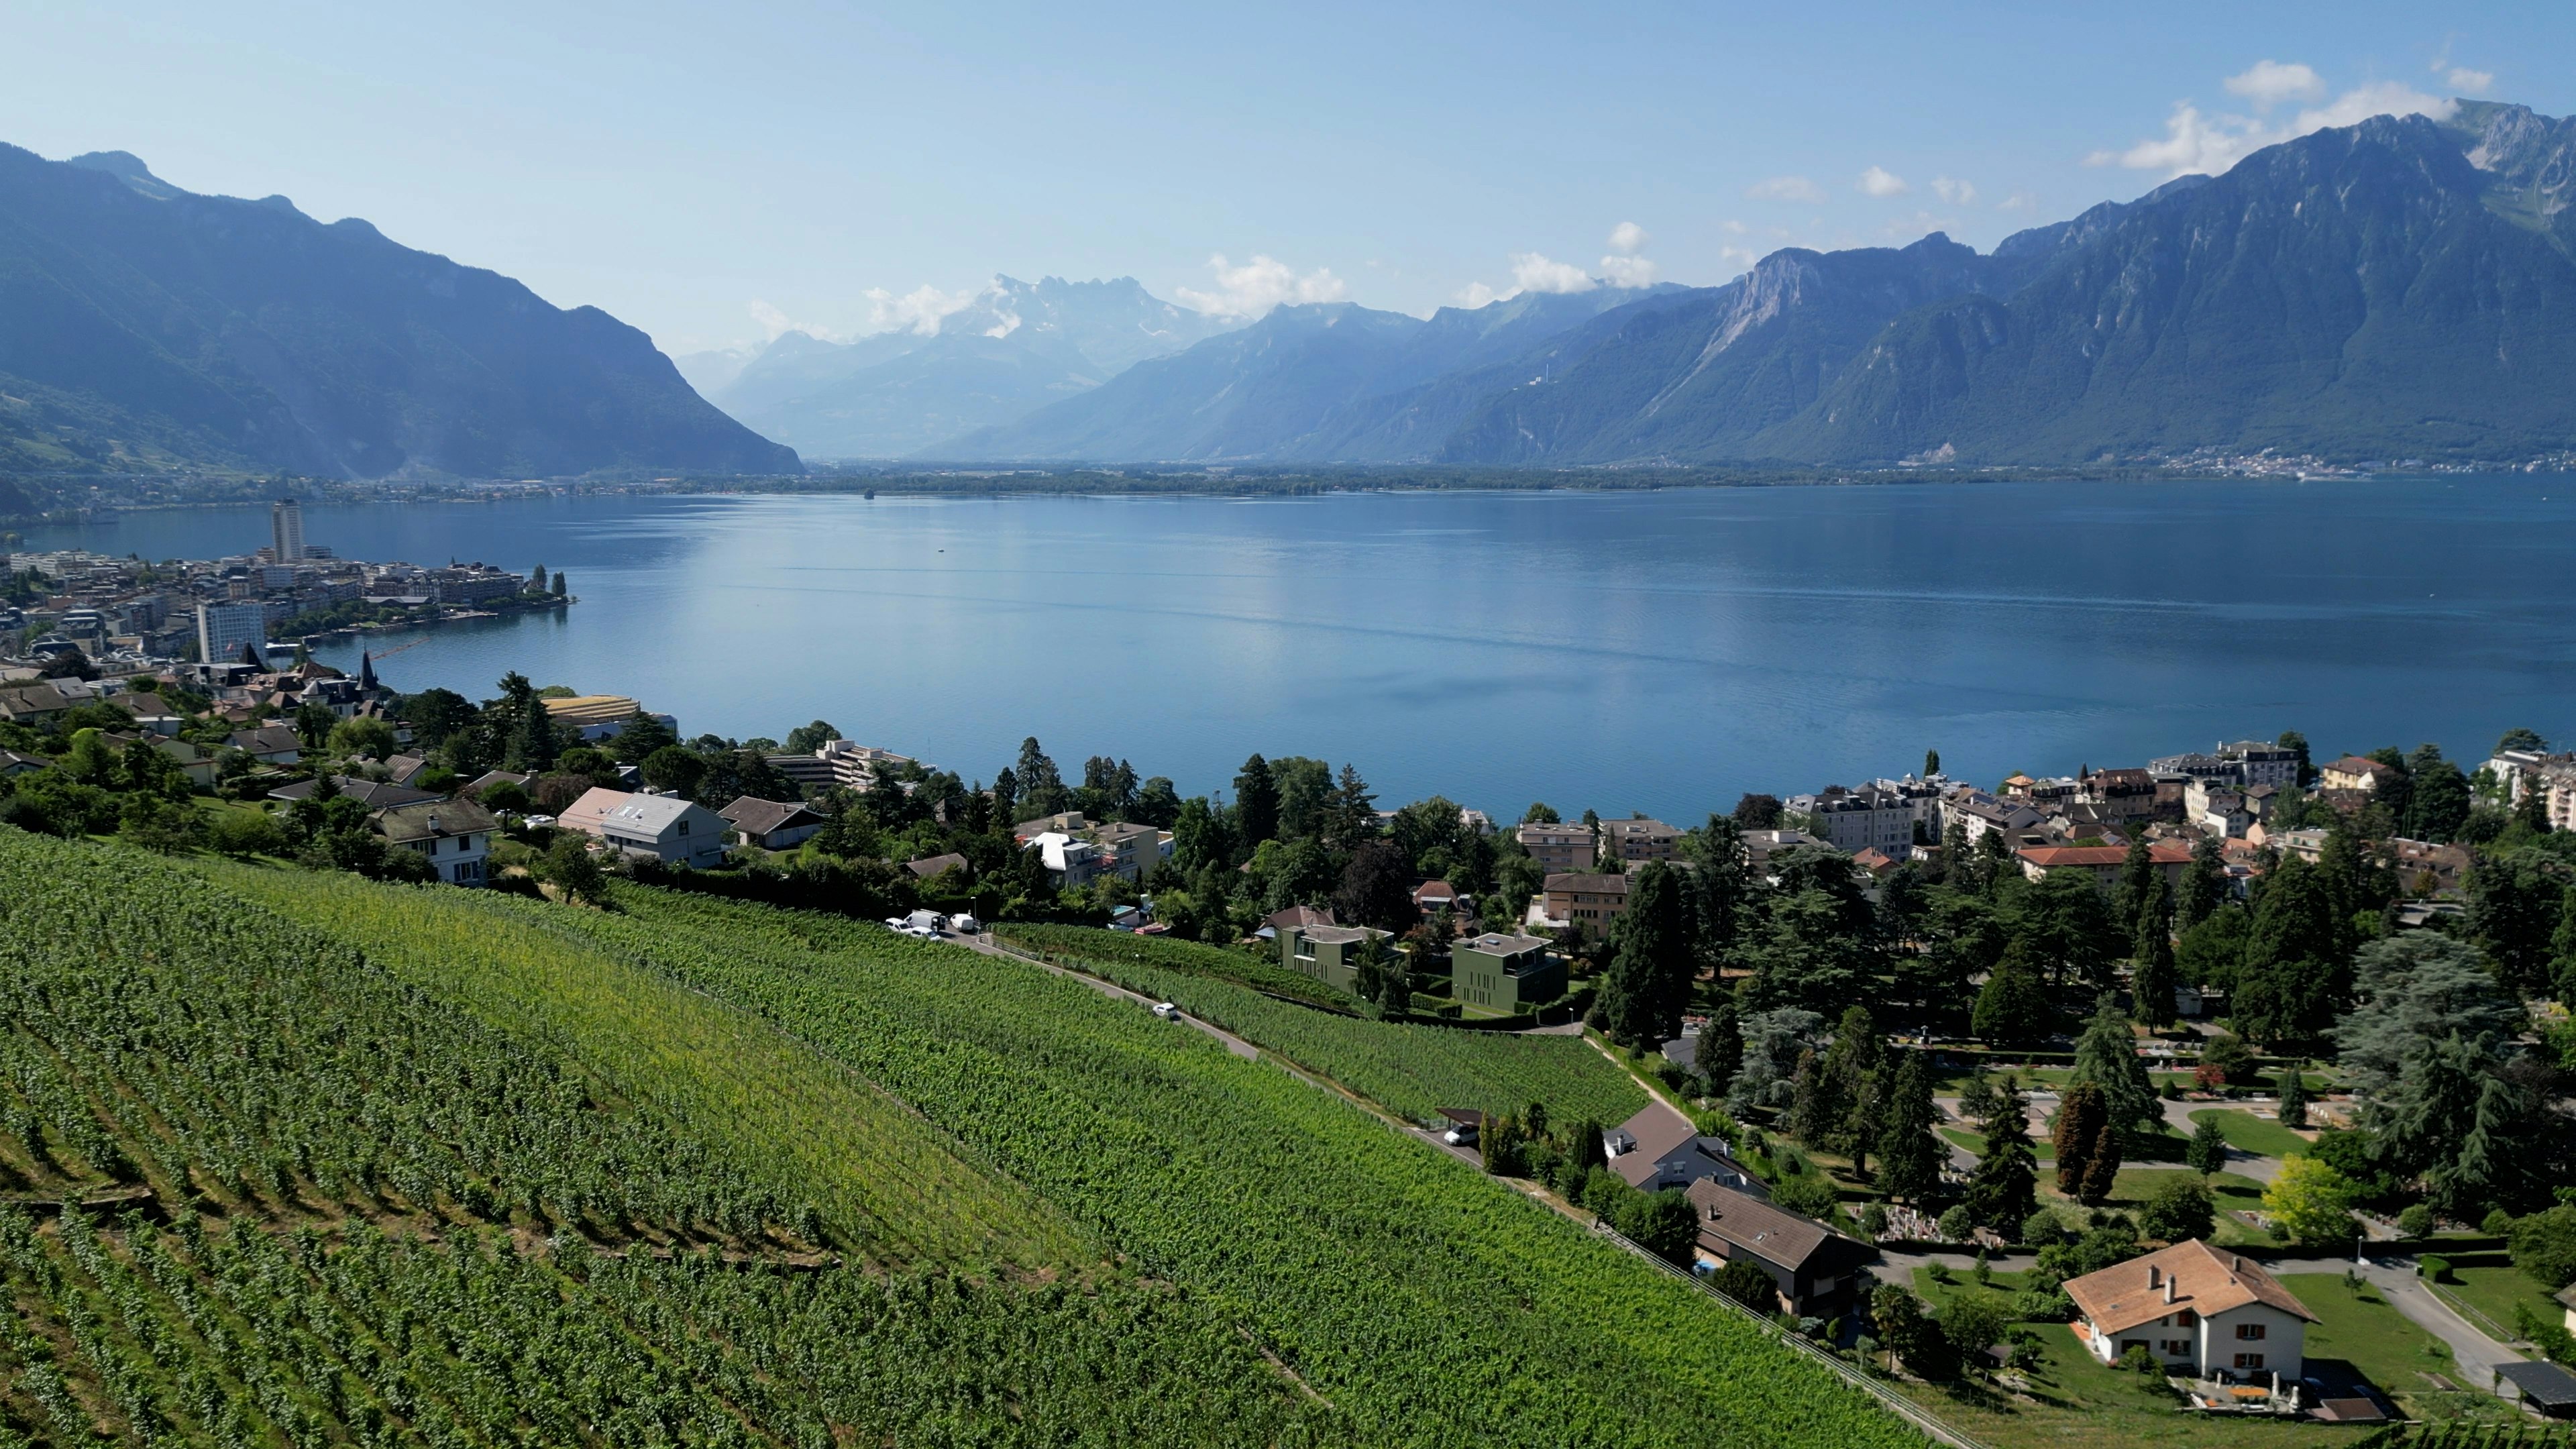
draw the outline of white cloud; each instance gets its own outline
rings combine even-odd
[[[1723,229],[1732,234],[1741,235],[1746,233],[1747,227],[1741,220],[1729,219],[1721,223]]]
[[[2493,73],[2455,66],[2447,72],[2446,80],[2450,88],[2463,95],[2476,96],[2492,90],[2495,84],[2495,77]]]
[[[2260,112],[2284,101],[2320,99],[2326,92],[2325,83],[2314,69],[2302,63],[2283,64],[2265,58],[2241,74],[2226,78],[2223,84],[2230,93],[2247,98]]]
[[[1812,203],[1823,202],[1825,193],[1814,182],[1803,176],[1788,175],[1769,178],[1747,188],[1745,195],[1751,199],[1796,201]]]
[[[818,337],[826,335],[819,328],[794,321],[787,313],[764,300],[754,299],[747,304],[747,312],[761,328],[766,340],[773,341],[790,331],[802,331]]]
[[[1634,255],[1642,249],[1647,240],[1647,233],[1633,221],[1622,221],[1613,228],[1609,235],[1607,245],[1615,252],[1625,255]]]
[[[937,334],[942,318],[973,305],[977,295],[974,291],[947,292],[924,283],[909,293],[898,296],[883,288],[873,288],[861,293],[870,303],[870,332],[908,330],[925,336]]]
[[[1721,247],[1719,253],[1721,264],[1740,270],[1750,270],[1759,260],[1759,255],[1751,249],[1729,245]]]
[[[1614,288],[1629,289],[1646,287],[1652,285],[1658,273],[1657,263],[1643,257],[1612,254],[1601,258],[1600,265],[1605,281]]]
[[[1497,293],[1494,288],[1483,282],[1472,282],[1453,295],[1457,304],[1471,310],[1481,308],[1501,299],[1504,294]]]
[[[1209,266],[1217,281],[1213,293],[1178,287],[1174,294],[1185,305],[1203,313],[1226,318],[1258,319],[1278,305],[1346,301],[1349,292],[1346,283],[1324,268],[1300,276],[1290,266],[1261,253],[1242,265],[1233,265],[1222,253],[1212,256]]]
[[[1512,258],[1514,292],[1527,291],[1546,293],[1576,293],[1588,290],[1597,284],[1594,279],[1574,264],[1556,262],[1536,252],[1514,254]]]
[[[1870,196],[1883,198],[1902,194],[1911,189],[1906,182],[1879,166],[1872,165],[1862,172],[1856,182],[1857,189]]]
[[[2016,191],[2011,193],[2002,201],[1996,204],[1998,210],[2017,212],[2032,210],[2037,206],[2037,199],[2034,194],[2026,191]]]
[[[2086,163],[2165,172],[2169,175],[2223,172],[2254,151],[2326,128],[2349,126],[2374,115],[2422,115],[2444,121],[2457,111],[2456,101],[2430,95],[2399,82],[2381,81],[2348,90],[2325,104],[2300,110],[2289,122],[2274,126],[2252,117],[2204,114],[2190,101],[2178,102],[2167,121],[2165,137],[2138,142],[2128,148],[2097,150],[2086,157]],[[2276,72],[2307,71],[2305,66],[2277,66],[2268,61],[2226,82],[2230,89],[2249,94],[2238,84],[2270,67]],[[2275,96],[2289,94],[2275,85]]]
[[[1976,188],[1970,183],[1945,176],[1935,178],[1931,184],[1935,192],[1944,202],[1954,206],[1971,204],[1977,195]]]

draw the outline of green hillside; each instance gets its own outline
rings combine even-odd
[[[838,921],[622,886],[613,912],[252,867],[171,864],[120,849],[0,832],[0,990],[10,1004],[0,1096],[0,1264],[20,1311],[0,1345],[0,1426],[23,1440],[217,1443],[1886,1444],[1919,1442],[1862,1397],[1684,1287],[1336,1096],[1039,968]]]

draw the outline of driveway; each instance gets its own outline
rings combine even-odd
[[[2429,1289],[2415,1273],[2412,1258],[2373,1259],[2361,1273],[2401,1314],[2445,1343],[2454,1355],[2455,1371],[2449,1375],[2467,1389],[2493,1391],[2498,1364],[2523,1360],[2528,1356],[2497,1342],[2469,1324]],[[2415,1385],[2381,1385],[2382,1389],[2414,1389]]]

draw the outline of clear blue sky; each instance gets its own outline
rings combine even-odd
[[[2361,110],[2428,105],[2461,93],[2576,110],[2576,8],[2563,3],[2093,6],[1749,5],[1298,5],[1282,12],[1188,6],[175,5],[69,6],[0,0],[8,59],[0,138],[51,157],[122,148],[188,189],[253,197],[282,192],[315,217],[364,216],[397,240],[520,277],[555,303],[602,305],[677,352],[756,340],[789,323],[846,336],[915,316],[993,275],[1136,276],[1160,295],[1249,312],[1280,296],[1336,296],[1417,313],[1457,300],[1613,275],[1713,284],[1775,246],[1901,243],[1936,227],[1982,248],[2021,226],[2141,192],[2181,168],[2221,167],[2252,144]]]

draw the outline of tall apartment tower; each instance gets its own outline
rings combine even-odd
[[[280,565],[290,565],[302,562],[306,556],[300,504],[295,498],[277,500],[272,507],[272,524],[274,561]]]

